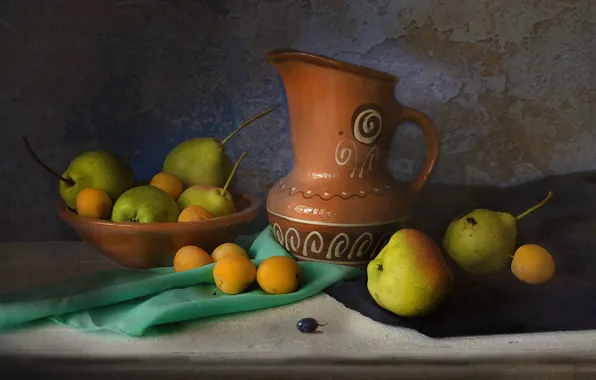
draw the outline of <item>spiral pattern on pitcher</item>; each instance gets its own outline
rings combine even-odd
[[[371,231],[364,231],[359,227],[357,233],[312,229],[312,225],[305,228],[284,226],[272,221],[272,232],[275,240],[291,254],[308,260],[365,263],[375,258],[389,241],[395,230],[394,228],[387,229],[384,225],[377,226],[371,226]],[[379,227],[383,229],[378,231]]]
[[[353,245],[348,256],[348,260],[351,260],[355,252],[359,259],[360,258],[367,253],[372,246],[374,238],[370,232],[366,232],[359,236]]]
[[[288,228],[286,231],[284,239],[285,241],[285,247],[288,252],[297,251],[299,248],[301,243],[301,239],[300,235],[296,229],[294,228]]]
[[[328,247],[328,251],[326,257],[330,261],[334,255],[338,258],[342,256],[349,248],[350,238],[347,234],[343,233],[339,233],[339,234],[335,236]]]
[[[355,117],[353,125],[353,133],[356,140],[364,144],[372,144],[379,136],[382,130],[382,117],[380,112],[374,109],[370,108],[362,111]]]
[[[305,239],[303,247],[303,256],[307,257],[309,249],[313,253],[317,254],[322,252],[324,245],[324,240],[322,234],[316,231],[311,231]],[[311,244],[309,248],[309,241]]]
[[[275,223],[273,226],[273,230],[275,238],[280,245],[283,245],[284,243],[283,231],[278,223]]]

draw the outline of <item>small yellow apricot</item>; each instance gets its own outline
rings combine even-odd
[[[213,275],[216,288],[225,293],[230,295],[242,293],[255,281],[256,275],[256,266],[250,259],[244,256],[236,255],[231,255],[216,262],[213,271]]]
[[[209,254],[204,250],[199,247],[192,245],[188,245],[179,249],[176,254],[174,258],[174,268],[176,272],[179,272],[196,268],[213,263],[213,261]]]
[[[175,200],[179,197],[183,190],[183,184],[180,179],[172,174],[165,172],[161,172],[155,175],[154,175],[149,185],[159,188],[167,193]]]
[[[207,209],[201,206],[197,205],[190,205],[182,210],[178,217],[178,222],[188,222],[204,220],[213,218]]]
[[[270,294],[285,294],[295,292],[299,286],[300,272],[300,267],[295,259],[285,256],[273,256],[264,260],[259,266],[257,270],[257,281],[260,287],[266,292]]]
[[[511,272],[521,281],[531,284],[540,284],[549,281],[553,276],[555,272],[555,263],[550,253],[544,248],[534,244],[527,244],[519,247],[514,254],[511,264]]]
[[[76,208],[77,212],[80,216],[101,219],[105,219],[110,215],[113,204],[108,194],[104,191],[94,188],[85,188],[78,193],[76,199]]]
[[[214,250],[213,250],[211,254],[214,261],[217,262],[226,257],[231,256],[241,256],[248,257],[247,252],[243,248],[238,245],[234,243],[223,243]]]

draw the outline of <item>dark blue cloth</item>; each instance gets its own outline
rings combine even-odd
[[[413,216],[404,226],[419,229],[433,238],[440,246],[443,233],[452,219],[475,208],[487,208],[517,215],[541,200],[552,190],[554,195],[547,204],[521,220],[518,225],[518,245],[529,243],[538,244],[549,250],[556,262],[556,274],[550,282],[540,285],[526,284],[516,279],[508,268],[499,273],[487,276],[471,275],[461,271],[447,258],[457,280],[454,290],[433,314],[422,318],[401,318],[377,306],[366,289],[366,275],[364,271],[359,280],[338,282],[325,292],[349,308],[382,323],[411,328],[431,337],[446,337],[596,329],[596,173],[585,172],[550,177],[508,188],[430,184],[421,193],[416,203]]]

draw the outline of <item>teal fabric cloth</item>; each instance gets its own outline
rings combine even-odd
[[[301,281],[298,291],[289,294],[271,295],[260,289],[256,283],[244,293],[236,295],[227,295],[220,292],[214,295],[215,286],[213,282],[212,271],[214,264],[178,273],[171,267],[142,270],[124,269],[100,272],[70,281],[0,297],[0,330],[5,330],[24,323],[45,318],[68,327],[82,331],[110,331],[133,336],[142,336],[153,326],[214,316],[275,307],[299,301],[317,294],[329,286],[342,279],[350,280],[358,278],[361,273],[359,269],[327,263],[299,262],[301,270]],[[286,250],[276,242],[269,227],[256,236],[240,239],[236,242],[247,250],[250,258],[257,266],[266,258],[277,255],[289,256]]]

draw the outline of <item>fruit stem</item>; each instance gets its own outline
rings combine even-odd
[[[219,290],[219,288],[217,284],[216,283],[216,288],[213,292],[213,295],[217,295],[217,290]],[[220,283],[220,285],[223,284],[223,279]]]
[[[545,199],[543,200],[539,203],[525,211],[521,214],[516,217],[517,220],[519,220],[526,216],[537,209],[541,207],[548,202],[551,197],[552,197],[553,193],[554,192],[550,191],[549,192]]]
[[[242,124],[225,138],[221,141],[221,146],[225,145],[228,141],[242,129],[256,120],[268,114],[280,106],[279,104],[278,104],[258,114]]]
[[[31,147],[26,136],[22,135],[22,139],[29,153],[37,163],[41,166],[47,171],[65,183],[70,186],[74,186],[75,185],[75,181],[70,178],[65,178],[60,175],[43,163],[39,158],[34,152]]]
[[[236,162],[220,194],[221,195],[223,196],[227,190],[238,168],[240,163],[245,156],[247,155],[247,151],[244,151]]]

